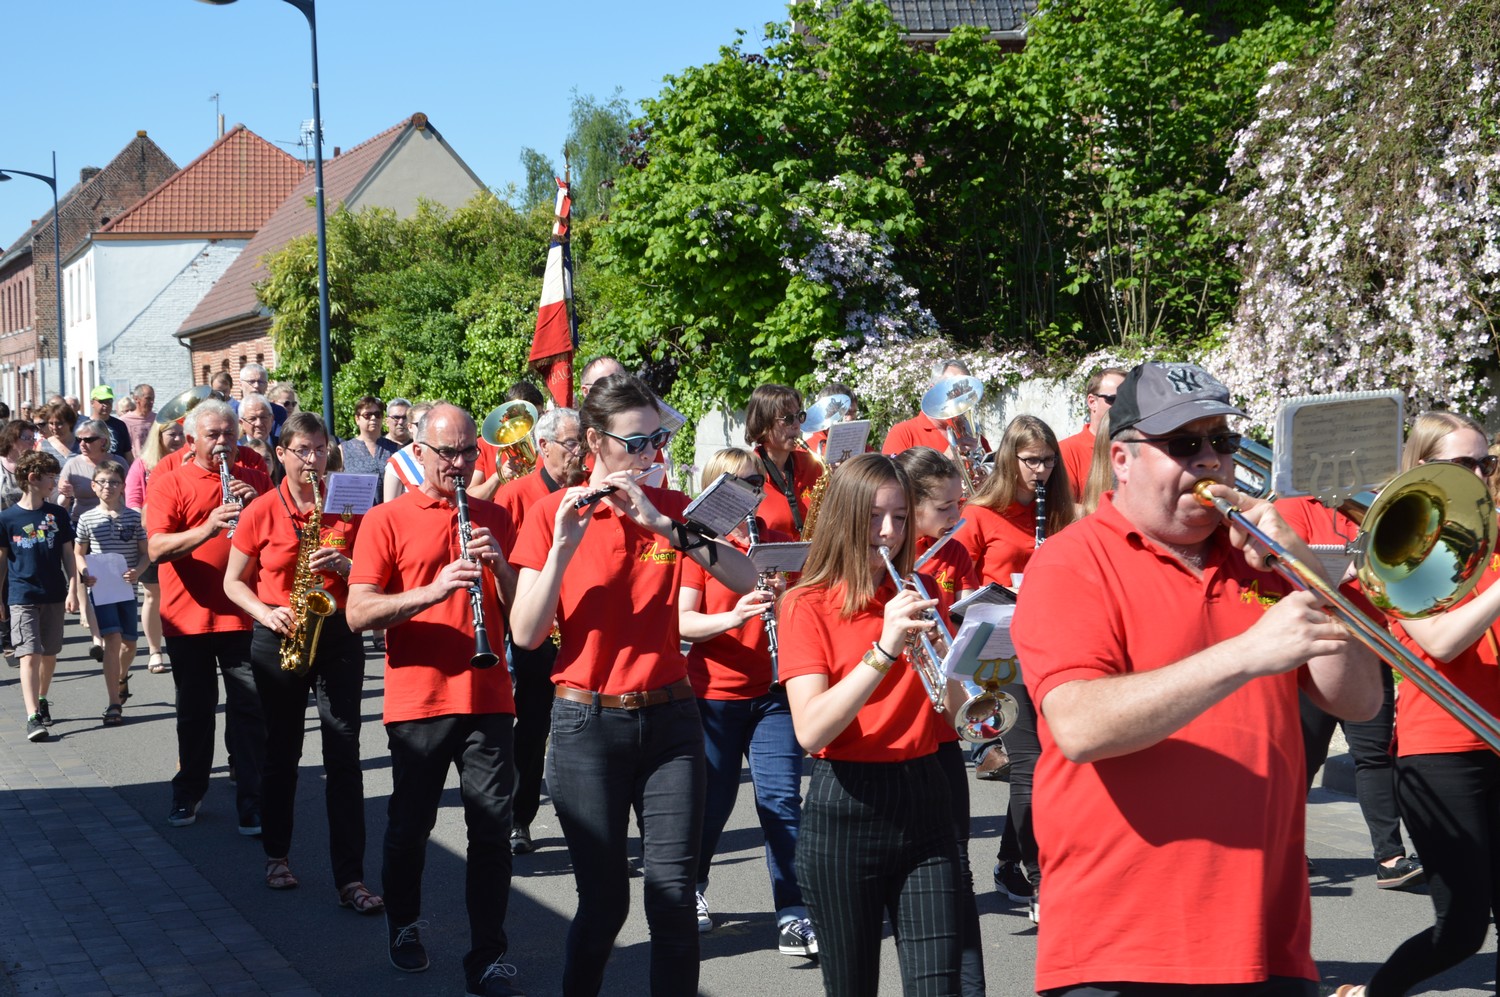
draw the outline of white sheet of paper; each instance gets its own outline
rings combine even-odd
[[[871,424],[867,419],[835,423],[829,426],[824,456],[825,462],[831,464],[865,452],[870,433]]]
[[[127,568],[125,558],[120,553],[86,553],[85,558],[88,571],[96,580],[90,591],[94,604],[104,605],[135,600],[134,586],[122,578]]]
[[[1016,650],[1010,638],[1010,628],[1015,609],[1015,605],[977,604],[970,607],[965,617],[965,627],[972,622],[988,622],[994,624],[994,628],[979,655],[981,660],[1007,659],[1016,657]]]
[[[338,472],[327,475],[324,502],[324,512],[341,515],[362,515],[368,512],[374,503],[380,479],[380,475],[342,473]]]
[[[775,572],[796,572],[801,570],[805,562],[810,546],[809,542],[759,543],[749,548],[748,555],[758,573]]]

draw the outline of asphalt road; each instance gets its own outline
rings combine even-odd
[[[76,624],[68,625],[69,641],[53,687],[54,737],[62,739],[220,892],[325,997],[375,993],[417,997],[463,993],[460,960],[468,936],[462,903],[463,826],[456,785],[451,775],[428,853],[424,906],[432,968],[424,974],[399,974],[387,964],[383,918],[360,918],[337,906],[328,862],[315,712],[310,711],[292,862],[303,886],[279,893],[264,887],[261,844],[238,836],[222,741],[211,788],[195,826],[176,830],[165,825],[175,756],[171,677],[134,670],[125,726],[105,730],[98,719],[106,702],[100,676]],[[1318,789],[1309,807],[1309,853],[1314,862],[1314,951],[1328,987],[1361,980],[1405,937],[1431,923],[1431,907],[1426,895],[1376,890],[1356,806],[1349,799]],[[814,962],[780,956],[751,794],[747,785],[722,843],[710,899],[718,927],[702,939],[701,994],[794,997],[821,994],[821,980]],[[558,995],[562,945],[576,901],[568,855],[549,803],[532,829],[539,851],[517,859],[508,920],[512,956],[532,997]],[[1019,909],[994,892],[988,877],[1002,824],[1007,787],[1000,783],[975,783],[972,858],[980,883],[979,903],[991,995],[1030,994],[1036,929]],[[381,721],[381,661],[372,654],[367,660],[362,738],[369,842],[366,851],[366,879],[377,892],[385,806],[390,787],[389,763]],[[636,878],[630,920],[621,934],[605,982],[606,995],[647,994],[647,932]],[[1433,982],[1426,994],[1476,995],[1496,993],[1494,932],[1482,953]],[[900,993],[893,945],[886,941],[881,993]],[[15,671],[0,668],[0,695],[20,699]],[[1213,787],[1185,787],[1213,806]]]

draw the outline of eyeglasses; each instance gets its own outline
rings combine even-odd
[[[1450,458],[1440,461],[1457,465],[1478,473],[1485,477],[1493,475],[1500,466],[1500,456],[1491,454],[1479,460],[1465,456]]]
[[[800,425],[807,420],[807,412],[804,410],[791,413],[783,414],[775,417],[775,421],[787,426],[796,425]]]
[[[311,448],[294,450],[289,449],[285,452],[293,454],[303,463],[310,463],[317,459],[325,457],[329,451],[327,447]]]
[[[443,461],[450,464],[476,460],[480,453],[480,449],[477,445],[463,448],[443,447],[427,445],[428,449]]]
[[[579,450],[581,446],[581,440],[577,439],[564,440],[550,439],[543,438],[542,442],[559,446],[571,454],[576,454]]]
[[[388,419],[393,422],[406,422],[409,418],[407,414],[396,414],[392,413],[387,416]]]
[[[87,437],[83,436],[79,436],[75,438],[81,444],[88,444],[102,441],[102,438],[90,436]]]
[[[93,484],[101,488],[114,487],[121,487],[122,483],[115,478],[111,477],[103,477],[93,479]]]
[[[743,475],[739,476],[740,480],[751,487],[759,490],[764,487],[766,480],[765,474],[754,473],[756,474]]]
[[[648,436],[639,434],[628,437],[623,437],[604,430],[599,430],[605,435],[621,443],[629,455],[638,455],[647,449],[659,450],[666,446],[672,436],[671,430],[659,429]]]
[[[358,413],[357,417],[363,419],[378,419],[383,414],[378,411],[368,411],[364,412]]]
[[[1205,437],[1199,436],[1140,437],[1138,441],[1162,447],[1170,456],[1180,459],[1192,458],[1199,454],[1205,441],[1209,443],[1215,453],[1226,456],[1234,454],[1240,447],[1243,435],[1236,433],[1221,433]]]
[[[1054,467],[1058,463],[1058,459],[1055,455],[1043,456],[1045,457],[1023,456],[1018,456],[1019,460],[1032,470],[1041,470]]]
[[[1104,394],[1095,392],[1091,396],[1097,398],[1112,406],[1117,398],[1117,394]]]

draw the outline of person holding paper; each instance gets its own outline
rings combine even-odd
[[[1200,481],[1316,571],[1317,561],[1269,504],[1233,491],[1235,437],[1227,417],[1242,416],[1219,381],[1192,363],[1148,363],[1135,367],[1121,384],[1111,414],[1111,461],[1118,484],[1095,513],[1051,537],[1029,561],[1011,629],[1028,690],[1042,715],[1035,812],[1048,922],[1039,928],[1035,986],[1049,997],[1159,997],[1164,993],[1316,997],[1319,974],[1310,954],[1311,916],[1304,852],[1305,788],[1297,703],[1299,686],[1333,714],[1356,719],[1372,716],[1381,701],[1376,659],[1312,596],[1269,570],[1252,542],[1195,494]]]
[[[773,611],[782,576],[745,594],[733,592],[693,562],[685,563],[677,610],[682,637],[692,643],[687,669],[698,703],[706,749],[707,789],[697,874],[698,930],[711,932],[713,923],[706,899],[712,862],[738,793],[743,763],[748,759],[777,919],[779,952],[788,956],[817,956],[817,940],[803,901],[795,870],[796,845],[801,811],[800,786],[802,751],[796,739],[784,688],[775,679],[764,615]],[[731,448],[718,451],[705,465],[701,484],[706,488],[726,472],[761,490],[766,480],[756,456],[747,450]],[[756,543],[783,543],[795,539],[756,522]],[[744,521],[724,538],[738,549],[748,551],[752,541]]]
[[[906,584],[897,590],[882,556],[882,547],[904,580],[913,566],[916,536],[909,523],[917,501],[909,478],[896,461],[885,455],[861,454],[844,463],[831,477],[801,581],[784,597],[781,615],[781,670],[799,743],[814,756],[798,844],[796,868],[817,934],[825,993],[842,997],[871,997],[878,993],[882,922],[889,909],[906,993],[957,995],[960,991],[959,859],[948,782],[937,759],[938,740],[928,693],[907,655],[908,638],[935,630],[926,613],[946,614],[950,599],[930,576],[923,582],[934,598],[923,600]],[[947,682],[949,703],[958,695],[957,683]]]
[[[766,495],[757,513],[770,528],[800,539],[813,488],[824,472],[824,465],[807,450],[801,439],[801,426],[806,418],[800,395],[795,389],[779,384],[763,384],[753,391],[747,404],[745,438],[754,450],[767,477]]]
[[[129,670],[135,656],[138,636],[138,613],[134,587],[147,560],[147,543],[141,515],[123,503],[125,471],[119,464],[108,460],[95,468],[91,486],[99,503],[79,518],[75,543],[76,575],[86,585],[103,642],[103,674],[110,702],[102,718],[105,726],[117,726],[123,721],[122,704],[129,696]],[[114,577],[101,580],[91,564],[112,568]]]
[[[561,633],[546,778],[568,846],[578,890],[578,907],[566,939],[562,991],[570,997],[597,995],[615,938],[626,920],[629,897],[627,850],[632,806],[638,817],[644,854],[645,902],[651,941],[650,989],[653,997],[697,995],[699,944],[694,898],[705,789],[703,730],[680,641],[677,604],[686,554],[732,591],[744,594],[756,585],[755,569],[740,550],[689,531],[681,521],[689,500],[681,492],[643,486],[636,482],[668,440],[652,390],[637,377],[620,373],[594,381],[579,414],[593,468],[587,485],[548,494],[530,509],[511,560],[520,572],[511,620],[513,642],[533,649],[549,638],[555,619]]]
[[[266,758],[261,787],[262,842],[267,887],[280,890],[299,885],[289,863],[299,759],[302,753],[309,691],[315,695],[318,707],[331,866],[340,904],[362,914],[380,913],[385,904],[364,885],[365,821],[359,740],[364,663],[360,635],[351,631],[346,621],[347,581],[360,517],[345,516],[326,506],[319,523],[309,526],[314,504],[312,474],[325,482],[329,440],[320,416],[297,411],[284,423],[275,456],[288,472],[274,493],[248,506],[235,531],[224,572],[224,593],[253,620],[249,658],[266,725]],[[282,642],[295,623],[289,604],[297,570],[302,532],[316,528],[320,541],[308,564],[317,585],[327,590],[338,609],[324,618],[309,668],[300,674],[282,669]]]

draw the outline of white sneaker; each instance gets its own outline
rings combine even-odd
[[[698,929],[700,933],[707,933],[713,930],[714,925],[705,896],[701,893],[696,893],[696,909]]]
[[[1031,922],[1039,925],[1039,902],[1038,897],[1034,896],[1029,902],[1028,917]]]

